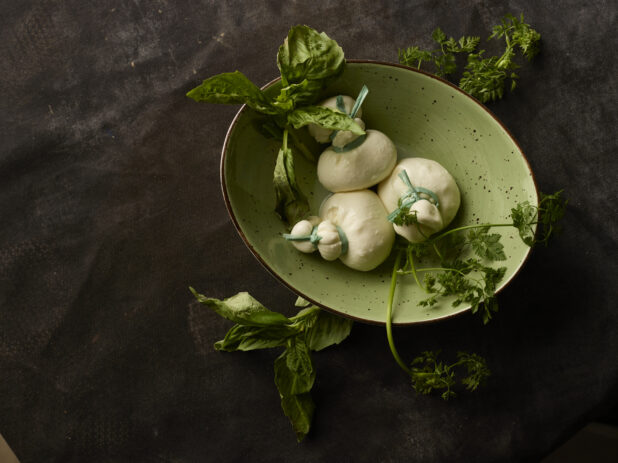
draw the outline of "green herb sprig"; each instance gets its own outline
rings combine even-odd
[[[294,173],[293,151],[288,144],[288,133],[297,149],[307,158],[313,160],[313,156],[296,135],[295,130],[310,124],[316,124],[330,130],[347,130],[361,136],[365,133],[357,123],[347,115],[325,107],[313,105],[321,91],[344,70],[345,62],[344,53],[340,46],[325,34],[303,25],[291,28],[284,42],[279,48],[277,56],[277,65],[281,75],[281,88],[278,95],[270,97],[239,71],[224,73],[210,77],[201,84],[188,92],[187,96],[195,101],[220,104],[245,104],[252,109],[267,116],[263,129],[269,136],[282,141],[282,147],[278,153],[273,176],[273,182],[276,195],[275,210],[287,224],[292,224],[305,217],[309,211],[308,201],[297,184]]]
[[[221,340],[214,344],[216,350],[230,352],[282,347],[284,350],[274,363],[275,382],[280,396],[282,409],[290,421],[299,442],[306,436],[310,429],[315,405],[310,394],[316,375],[311,353],[342,342],[350,333],[353,324],[351,320],[335,316],[299,298],[295,305],[302,308],[297,315],[289,318],[277,312],[269,310],[245,291],[224,300],[220,300],[207,297],[190,288],[197,301],[213,310],[221,316],[236,323]]]
[[[393,269],[387,307],[386,327],[388,343],[393,357],[402,370],[409,375],[416,393],[427,395],[436,390],[443,390],[441,396],[445,400],[456,396],[455,387],[457,383],[456,373],[463,367],[467,367],[467,376],[463,377],[460,381],[468,391],[474,391],[489,377],[491,373],[485,360],[477,354],[472,353],[458,352],[456,362],[449,365],[438,361],[439,351],[426,351],[414,358],[409,367],[401,358],[395,346],[392,328],[392,314],[394,297],[400,265],[401,258],[403,253],[399,251],[396,256],[395,263]]]
[[[441,77],[446,77],[454,73],[457,69],[455,54],[467,53],[467,61],[459,83],[460,88],[484,103],[503,98],[508,82],[511,92],[516,88],[519,77],[514,71],[519,67],[516,61],[518,50],[529,62],[539,53],[541,35],[524,21],[523,14],[518,18],[511,14],[507,14],[501,19],[501,24],[494,26],[488,40],[497,39],[504,39],[505,45],[505,51],[499,56],[484,57],[485,50],[476,51],[480,37],[464,36],[457,41],[451,37],[447,39],[446,35],[439,27],[432,32],[432,38],[440,47],[433,50],[423,50],[416,46],[398,50],[399,63],[420,69],[424,61],[434,64],[434,73]]]
[[[455,388],[458,383],[456,373],[465,368],[465,376],[458,381],[469,391],[475,391],[491,374],[485,359],[476,354],[463,352],[457,352],[457,360],[449,365],[439,361],[440,351],[425,351],[412,361],[410,371],[413,387],[417,393],[428,395],[434,391],[443,390],[441,396],[445,401],[457,395]]]
[[[454,383],[454,367],[466,363],[470,368],[470,374],[479,379],[489,376],[489,371],[480,357],[475,354],[460,354],[459,361],[449,366],[436,362],[437,355],[426,353],[414,360],[412,366],[422,364],[422,370],[411,368],[402,360],[395,346],[392,331],[392,321],[393,305],[398,276],[411,275],[419,287],[427,293],[428,297],[418,302],[419,306],[430,307],[436,304],[441,297],[454,297],[452,305],[456,307],[462,304],[470,304],[471,312],[480,314],[483,324],[488,323],[498,308],[495,292],[506,271],[505,267],[493,267],[491,263],[506,260],[500,233],[490,233],[491,228],[506,227],[516,227],[523,242],[529,246],[546,245],[551,237],[560,230],[559,221],[563,218],[567,204],[562,190],[549,195],[541,193],[538,205],[534,205],[527,201],[519,203],[510,211],[512,222],[461,226],[438,234],[421,243],[407,243],[398,247],[394,264],[387,305],[386,322],[387,338],[391,352],[396,362],[412,379],[416,390],[430,392],[434,389],[444,388],[443,398],[453,397],[451,389]],[[440,262],[440,267],[418,267],[416,260],[425,257],[436,257]],[[468,390],[475,390],[480,381],[465,379]],[[419,273],[426,273],[422,282]]]
[[[423,50],[416,46],[398,50],[399,63],[420,69],[423,62],[431,62],[434,66],[434,74],[441,77],[445,77],[455,72],[457,68],[455,55],[461,53],[472,53],[480,41],[480,37],[470,36],[462,36],[458,41],[451,37],[447,38],[446,34],[438,27],[432,33],[432,38],[440,47],[432,50]]]

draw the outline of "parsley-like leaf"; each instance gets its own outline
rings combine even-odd
[[[536,244],[547,244],[552,235],[560,231],[561,227],[559,223],[564,216],[568,202],[562,195],[563,190],[561,190],[549,195],[541,193],[538,207],[531,204],[527,201],[519,204],[511,210],[511,217],[513,221],[513,225],[517,228],[521,238],[527,245],[532,246]],[[538,224],[540,229],[536,230]]]
[[[433,50],[422,50],[416,46],[405,49],[400,49],[398,52],[399,63],[420,69],[423,62],[432,62],[435,67],[434,73],[439,76],[444,77],[456,71],[456,67],[455,54],[465,52],[470,53],[475,49],[480,39],[479,37],[469,37],[465,36],[456,41],[454,38],[447,38],[446,34],[438,27],[432,33],[432,38],[440,47]]]
[[[420,394],[429,394],[435,391],[442,391],[441,397],[445,400],[456,396],[455,388],[458,383],[457,378],[457,369],[466,368],[466,375],[458,382],[471,391],[476,390],[483,381],[491,374],[485,360],[477,354],[461,352],[457,354],[457,361],[451,364],[446,364],[438,360],[441,351],[425,351],[411,362],[411,378],[414,389]]]
[[[511,217],[514,227],[516,227],[523,242],[529,246],[533,246],[535,239],[535,228],[538,208],[527,201],[519,204],[511,210]]]
[[[541,193],[539,205],[538,218],[541,226],[541,230],[539,238],[537,238],[537,243],[546,245],[553,234],[561,232],[562,227],[560,222],[564,216],[568,202],[562,195],[564,190],[561,190],[549,195]]]
[[[511,91],[516,87],[518,76],[514,71],[520,66],[515,62],[517,48],[529,61],[539,52],[540,34],[524,22],[523,13],[519,19],[509,13],[502,20],[500,25],[494,26],[493,31],[489,39],[495,39],[504,38],[506,46],[504,53],[499,57],[494,56],[486,58],[483,57],[484,50],[469,55],[467,64],[459,85],[465,91],[484,103],[497,100],[503,97],[507,80],[511,81],[510,87]]]
[[[423,63],[432,63],[434,67],[434,73],[441,77],[447,77],[457,71],[456,54],[467,53],[467,62],[458,86],[484,103],[503,98],[508,81],[511,92],[515,89],[519,76],[514,72],[519,66],[515,61],[518,50],[529,61],[539,52],[540,34],[524,22],[523,14],[518,18],[508,13],[502,19],[500,24],[493,27],[492,32],[488,39],[504,39],[506,47],[502,55],[485,57],[485,50],[476,51],[480,37],[464,36],[457,40],[448,37],[439,27],[432,32],[432,38],[440,47],[432,50],[423,50],[416,46],[398,50],[399,63],[420,69]]]
[[[417,216],[417,211],[415,210],[411,212],[410,211],[411,204],[403,205],[401,198],[398,201],[398,207],[395,214],[391,217],[389,215],[389,221],[396,225],[403,226],[415,224],[419,224]]]
[[[473,229],[468,232],[468,240],[473,250],[480,257],[492,261],[499,261],[506,260],[506,256],[504,252],[504,247],[500,241],[501,235],[496,233],[489,234],[490,227],[480,227],[482,228]]]

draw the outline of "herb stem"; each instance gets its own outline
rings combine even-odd
[[[418,277],[415,263],[414,262],[413,253],[409,251],[408,256],[408,260],[410,264],[410,269],[414,279],[418,286],[426,292],[427,292],[427,290],[421,283]]]
[[[460,231],[468,229],[490,227],[488,228],[497,227],[512,227],[515,225],[512,223],[503,223],[499,224],[487,224],[471,225],[454,228],[440,234],[432,239],[434,242],[450,234]]]
[[[443,258],[443,257],[434,241],[433,240],[432,245],[436,254],[440,260],[441,261],[445,260]]]
[[[392,314],[394,295],[396,287],[398,270],[401,258],[401,251],[399,251],[396,256],[395,263],[393,269],[388,300],[386,322],[386,327],[388,343],[392,354],[397,363],[408,375],[412,375],[412,372],[400,357],[394,343],[392,331]]]
[[[428,267],[426,268],[421,268],[417,270],[420,271],[425,271],[432,272],[445,271],[443,272],[453,271],[458,273],[464,276],[466,275],[464,272],[455,268],[435,267]]]
[[[312,162],[316,161],[315,157],[311,151],[307,147],[298,137],[293,129],[289,129],[289,133],[292,139],[293,144],[301,153],[306,159]]]

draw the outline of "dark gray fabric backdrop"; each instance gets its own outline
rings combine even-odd
[[[0,431],[23,462],[153,462],[252,461],[285,462],[342,461],[359,462],[536,461],[591,419],[613,406],[618,398],[616,256],[616,3],[611,1],[347,1],[153,1],[4,1],[0,19]],[[295,297],[264,270],[245,247],[229,220],[219,188],[219,158],[226,130],[238,108],[195,104],[183,95],[208,75],[239,69],[260,86],[276,76],[275,54],[290,26],[304,22],[335,37],[350,58],[397,61],[397,48],[416,44],[429,47],[431,30],[440,25],[449,35],[489,35],[490,29],[505,12],[523,13],[543,37],[543,51],[533,64],[522,67],[518,92],[489,107],[516,137],[534,170],[541,191],[564,189],[570,200],[563,233],[548,248],[535,251],[522,272],[500,296],[501,312],[484,328],[476,317],[464,316],[433,325],[395,329],[399,348],[407,358],[424,349],[471,350],[486,356],[494,373],[484,390],[448,402],[416,394],[389,355],[383,328],[356,324],[348,341],[315,355],[317,379],[313,394],[317,407],[312,434],[299,446],[280,407],[271,365],[278,352],[221,354],[211,347],[231,325],[195,303],[187,288],[190,284],[212,297],[225,298],[245,289],[269,307],[291,315]]]

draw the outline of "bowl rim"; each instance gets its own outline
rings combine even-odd
[[[230,199],[228,195],[225,177],[225,166],[226,154],[231,135],[240,117],[250,109],[244,103],[234,117],[226,133],[221,153],[219,176],[222,193],[227,211],[237,232],[244,243],[261,265],[278,281],[294,294],[327,311],[354,321],[373,325],[386,326],[385,322],[363,318],[345,313],[319,303],[303,293],[286,281],[266,263],[244,234],[233,212]],[[378,60],[362,59],[346,59],[346,64],[370,64],[382,66],[399,68],[424,75],[449,86],[474,102],[491,117],[505,132],[517,148],[525,163],[530,173],[537,200],[538,207],[539,191],[535,176],[528,160],[520,145],[514,136],[495,114],[476,98],[470,95],[451,82],[428,72],[401,64]],[[458,311],[427,320],[423,320],[408,322],[392,322],[392,326],[410,326],[431,324],[453,318],[468,312],[472,309],[469,307]],[[529,247],[520,263],[508,280],[504,281],[495,294],[502,292],[520,272],[529,258],[533,248]],[[261,87],[262,91],[281,81],[281,77],[277,77]],[[539,232],[537,226],[535,233]]]

